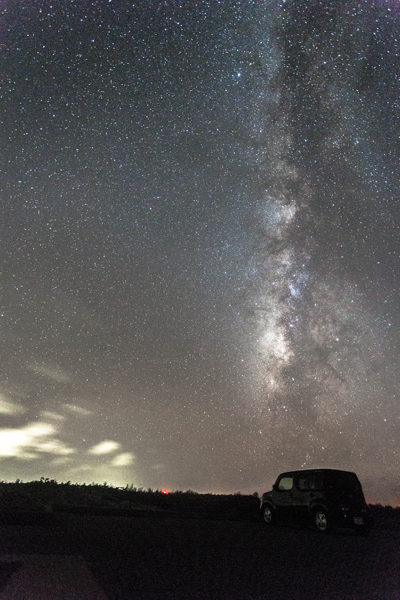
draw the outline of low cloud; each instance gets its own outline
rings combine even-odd
[[[51,380],[51,381],[59,383],[68,383],[71,381],[71,377],[67,373],[61,369],[59,367],[40,363],[31,363],[27,365],[30,370],[36,374]]]
[[[68,455],[73,454],[77,451],[58,439],[49,439],[51,440],[44,441],[37,443],[36,448],[38,451],[52,454],[61,455]]]
[[[51,411],[42,411],[40,416],[44,419],[52,421],[56,421],[60,422],[65,420],[67,418],[66,417],[55,412]]]
[[[129,466],[133,464],[135,459],[134,455],[130,452],[126,452],[119,454],[112,459],[111,464],[113,466],[120,467],[125,466]]]
[[[111,453],[117,450],[121,447],[119,443],[115,441],[111,440],[104,440],[89,449],[88,453],[96,455],[102,455]]]
[[[21,414],[25,412],[25,410],[20,404],[16,403],[4,394],[0,392],[0,414],[5,415],[16,415]]]
[[[11,457],[32,460],[38,458],[37,449],[37,445],[43,441],[43,438],[47,438],[51,436],[56,432],[56,428],[50,424],[42,422],[32,423],[20,428],[9,428],[0,430],[0,457]]]
[[[73,459],[69,457],[65,456],[60,456],[51,460],[50,463],[53,466],[64,466],[70,464],[72,464],[71,463]]]
[[[64,404],[64,408],[71,413],[83,416],[88,416],[92,414],[94,414],[89,410],[72,403]]]
[[[160,472],[165,471],[166,466],[162,463],[157,463],[153,465],[151,465],[151,469],[156,470],[154,471]]]
[[[19,428],[8,428],[0,429],[0,458],[15,458],[25,460],[34,460],[39,458],[44,454],[52,454],[58,456],[63,456],[75,453],[75,450],[67,445],[56,437],[57,429],[53,424],[44,422],[35,422]]]

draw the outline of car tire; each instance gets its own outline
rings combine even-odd
[[[326,510],[321,508],[322,509],[316,509],[313,514],[313,524],[316,530],[322,533],[327,533],[331,528],[330,524],[330,520],[328,514]]]
[[[274,511],[270,505],[265,505],[262,512],[263,516],[264,523],[268,525],[273,525],[275,522],[275,515]]]

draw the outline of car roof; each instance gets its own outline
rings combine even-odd
[[[354,475],[356,474],[354,472],[337,469],[318,468],[316,469],[312,469],[296,470],[288,472],[281,473],[278,477],[295,475],[296,474],[320,473],[344,473]]]

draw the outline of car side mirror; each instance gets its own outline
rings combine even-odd
[[[273,490],[276,490],[274,491],[278,490],[278,485],[276,484],[273,485]]]

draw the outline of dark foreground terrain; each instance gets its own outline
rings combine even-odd
[[[269,528],[260,521],[234,521],[198,518],[178,518],[165,515],[153,516],[109,516],[51,513],[0,518],[0,596],[11,574],[19,565],[1,563],[1,555],[65,555],[82,557],[94,578],[109,600],[191,599],[264,600],[400,600],[400,527],[397,519],[379,522],[368,538],[359,537],[350,532],[335,533],[325,536],[311,530],[282,527]]]

